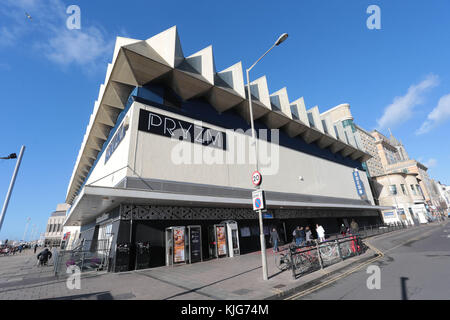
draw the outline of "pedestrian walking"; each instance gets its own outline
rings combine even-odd
[[[46,265],[48,261],[52,256],[52,253],[48,250],[50,249],[46,248],[44,250],[40,252],[37,256],[38,261],[39,259],[39,264],[42,266]]]
[[[325,231],[323,227],[321,225],[317,224],[316,225],[316,230],[319,242],[324,242],[325,240]]]
[[[273,246],[273,253],[278,252],[278,244],[280,240],[278,233],[276,229],[277,228],[273,228],[270,234],[270,242]]]
[[[359,228],[358,224],[353,218],[352,221],[350,225],[351,229],[351,233],[353,234],[357,234],[359,230]]]
[[[304,228],[302,227],[304,226],[300,227],[300,244],[301,246],[305,244],[305,242],[306,234]]]
[[[34,246],[34,255],[36,253],[37,249],[37,248],[38,247],[36,243]]]
[[[23,249],[23,246],[21,245],[19,245],[18,250],[19,248],[19,253],[21,253]]]
[[[309,245],[311,242],[312,233],[309,227],[310,226],[306,226],[305,231],[306,241],[306,245]]]
[[[301,227],[297,226],[293,233],[295,241],[296,246],[300,246],[301,242],[301,237],[300,228]]]

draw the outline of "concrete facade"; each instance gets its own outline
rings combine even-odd
[[[256,170],[255,151],[249,123],[248,99],[252,98],[253,118],[257,132],[258,168],[264,178],[261,187],[266,193],[266,202],[270,219],[265,226],[278,228],[286,241],[290,240],[291,230],[297,223],[312,225],[316,222],[323,223],[331,234],[345,219],[355,218],[361,225],[379,222],[381,208],[375,205],[368,179],[361,165],[372,156],[359,148],[357,141],[345,139],[345,132],[354,129],[350,126],[336,125],[327,117],[322,117],[317,106],[307,110],[303,98],[290,103],[286,87],[270,94],[265,75],[249,84],[251,95],[247,97],[240,62],[221,72],[214,70],[212,46],[186,57],[183,53],[177,32],[175,26],[145,41],[118,38],[112,63],[108,68],[105,84],[101,86],[67,191],[67,201],[72,205],[64,226],[79,226],[81,238],[91,241],[111,240],[113,252],[117,245],[128,243],[132,246],[150,242],[154,258],[160,263],[167,247],[164,239],[166,227],[196,225],[201,226],[205,259],[210,253],[210,231],[213,226],[226,220],[237,221],[242,252],[258,251],[253,237],[258,237],[257,215],[252,209],[252,190],[251,173]]]
[[[66,216],[66,211],[71,207],[67,204],[58,204],[56,210],[51,215],[48,220],[46,230],[44,236],[44,241],[45,245],[52,246],[59,246],[61,243],[61,238],[63,234],[63,228]]]
[[[380,176],[374,178],[377,191],[379,197],[380,205],[387,206],[394,206],[397,210],[384,210],[383,213],[385,223],[406,222],[410,224],[427,223],[427,212],[425,206],[425,200],[419,188],[419,182],[417,178],[417,174],[397,173],[391,173]]]
[[[440,207],[439,195],[438,190],[433,181],[429,176],[427,172],[428,168],[421,163],[415,160],[408,160],[395,163],[387,167],[388,172],[399,172],[414,173],[418,175],[420,189],[423,194],[428,208],[434,215],[438,207]],[[431,207],[435,207],[434,209]]]
[[[327,119],[336,126],[342,129],[341,133],[337,132],[336,134],[342,136],[344,141],[355,146],[371,155],[371,158],[364,163],[364,167],[370,177],[381,175],[385,173],[383,167],[378,151],[376,143],[375,144],[376,139],[368,132],[354,123],[354,119],[351,113],[350,104],[342,104],[322,113],[320,117]]]

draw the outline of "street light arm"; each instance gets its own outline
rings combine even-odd
[[[275,45],[271,45],[273,46],[263,54],[251,67],[247,69],[247,72],[251,71],[252,68],[266,55],[274,48],[276,44],[273,44]]]

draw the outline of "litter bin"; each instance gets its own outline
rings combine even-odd
[[[117,245],[115,261],[114,272],[118,272],[129,271],[130,267],[130,250],[131,248],[130,243],[118,243]]]
[[[150,243],[148,242],[137,242],[136,245],[136,261],[135,266],[136,264],[136,270],[141,269],[145,269],[150,268]]]

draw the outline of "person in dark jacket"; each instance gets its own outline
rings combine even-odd
[[[303,227],[304,226],[300,227],[300,244],[301,246],[305,244],[306,233]]]
[[[301,244],[301,237],[300,228],[301,227],[297,226],[294,231],[293,233],[294,241],[295,239],[295,244],[296,246],[300,246]]]
[[[36,253],[38,245],[36,243],[34,246],[34,255]]]
[[[46,248],[36,256],[39,261],[41,266],[43,266],[47,264],[48,260],[52,257],[52,253],[50,252],[48,248]]]
[[[278,233],[276,229],[277,228],[273,228],[271,232],[270,233],[270,243],[273,244],[273,253],[278,252],[278,243],[280,240]]]

